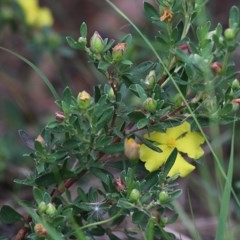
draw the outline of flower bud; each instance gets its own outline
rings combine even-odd
[[[227,40],[233,40],[235,36],[235,33],[233,29],[231,28],[227,28],[224,32],[224,36],[226,39]]]
[[[240,106],[240,98],[236,98],[238,99],[234,99],[231,101],[232,105],[232,111],[234,112],[238,110]]]
[[[111,87],[108,91],[108,97],[110,101],[114,101],[116,98],[113,88]]]
[[[192,52],[191,51],[190,47],[188,43],[185,43],[181,45],[180,44],[179,49],[183,51],[182,52],[186,54],[187,55],[188,55]]]
[[[80,91],[77,97],[77,100],[79,108],[82,110],[86,109],[90,106],[91,102],[91,96],[86,91],[82,91],[81,93]]]
[[[221,63],[216,61],[217,62],[213,62],[211,65],[211,70],[216,74],[218,74],[222,72],[223,67]]]
[[[57,121],[62,122],[65,118],[64,113],[60,111],[56,111],[58,112],[55,112],[55,117]]]
[[[103,40],[97,31],[96,30],[90,40],[90,48],[94,54],[95,53],[98,54],[102,52],[104,48],[104,42]]]
[[[43,201],[39,203],[38,206],[38,211],[42,213],[44,213],[47,209],[47,204]]]
[[[57,210],[56,210],[55,206],[51,203],[48,203],[47,206],[47,208],[45,212],[47,215],[51,216],[51,217],[55,215]]]
[[[152,98],[148,98],[143,102],[143,106],[145,110],[151,113],[154,113],[156,111],[157,105],[157,101]]]
[[[117,177],[115,181],[115,185],[117,189],[119,192],[124,192],[122,191],[126,190],[126,186],[122,179],[119,177]]]
[[[165,191],[161,191],[159,194],[159,202],[162,204],[166,204],[164,203],[168,202],[169,198],[168,193]]]
[[[41,223],[37,223],[34,227],[34,230],[37,235],[41,237],[46,237],[47,235],[47,231]]]
[[[131,202],[137,202],[139,199],[141,195],[140,191],[136,189],[132,189],[131,193],[130,191],[129,200]]]
[[[139,144],[132,138],[127,138],[129,139],[125,139],[124,144],[124,153],[126,157],[130,160],[137,160],[139,158],[140,144]]]
[[[234,79],[232,83],[231,87],[233,91],[236,91],[240,89],[240,84],[238,79]]]
[[[34,140],[37,141],[42,145],[45,145],[45,141],[41,135],[38,135],[36,139]]]
[[[240,106],[239,105],[239,104],[232,101],[232,112],[234,112],[238,111]]]
[[[124,54],[127,44],[128,43],[119,43],[114,47],[112,49],[112,59],[117,62],[118,60],[119,62],[122,58]]]
[[[151,90],[152,90],[156,83],[156,74],[155,70],[151,70],[147,76],[146,77],[145,82],[144,80],[145,87],[146,89]]]

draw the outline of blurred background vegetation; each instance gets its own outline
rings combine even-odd
[[[76,39],[79,35],[79,26],[83,21],[87,23],[90,37],[96,29],[102,37],[118,39],[125,33],[134,33],[130,25],[123,20],[104,0],[63,0],[59,1],[39,0],[40,6],[48,7],[51,11],[54,19],[54,23],[51,29],[36,29],[30,28],[23,23],[21,14],[17,8],[13,6],[10,0],[0,0],[0,46],[12,50],[28,59],[44,72],[60,96],[65,86],[69,85],[74,93],[85,90],[91,93],[94,85],[102,81],[102,77],[88,62],[84,55],[70,49],[67,44],[65,38],[68,34]],[[13,184],[14,179],[28,174],[32,165],[21,156],[28,150],[18,135],[18,129],[25,129],[31,136],[36,137],[44,125],[51,119],[55,117],[54,113],[58,110],[49,90],[36,72],[29,66],[18,58],[0,49],[0,191],[0,206],[5,203],[11,203],[16,195],[22,199],[29,199],[28,190],[24,191]],[[154,37],[153,27],[146,20],[143,15],[143,0],[114,0],[113,2],[150,36]],[[239,5],[239,1],[231,0],[210,0],[205,13],[213,22],[214,27],[219,21],[225,29],[228,25],[228,15],[230,7],[235,4]],[[131,51],[133,62],[143,59],[147,60],[153,58],[140,51],[135,51],[143,44],[136,34],[134,38],[135,45]],[[230,130],[224,128],[221,141],[228,143],[231,134]],[[206,213],[203,205],[198,206],[199,202],[194,203],[203,217]],[[205,199],[204,194],[201,198],[198,191],[193,193],[204,203]],[[193,176],[192,180],[196,185],[202,185]],[[226,157],[228,153],[228,144],[225,145]],[[234,58],[239,58],[239,51]],[[240,170],[238,166],[235,171]],[[235,174],[238,180],[239,175]],[[183,199],[183,203],[188,200]],[[208,228],[212,226],[208,223]],[[211,189],[206,190],[210,193]]]

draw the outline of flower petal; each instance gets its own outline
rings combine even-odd
[[[200,145],[204,143],[204,138],[200,133],[196,132],[188,132],[183,138],[177,139],[176,144],[176,146],[178,150],[179,151],[187,154],[190,158],[197,159],[203,156],[204,152]]]
[[[185,133],[190,132],[191,128],[189,123],[187,122],[183,122],[182,124],[175,127],[170,128],[169,127],[166,131],[167,136],[170,138],[177,139],[177,138]]]
[[[174,164],[168,174],[169,177],[170,175],[170,177],[176,174],[178,174],[182,177],[184,177],[190,173],[195,169],[195,166],[194,166],[186,161],[181,155],[182,154],[178,154]]]
[[[167,133],[156,132],[158,131],[154,131],[148,134],[145,134],[144,137],[145,138],[160,144],[166,144],[168,139],[167,135],[165,134]]]
[[[156,170],[160,168],[165,162],[169,156],[172,150],[173,149],[163,146],[161,146],[161,148],[162,152],[160,153],[153,150],[146,146],[147,145],[142,144],[140,147],[140,160],[144,162],[145,162],[145,167],[147,170],[151,172]],[[156,145],[159,147],[160,147],[160,145]]]

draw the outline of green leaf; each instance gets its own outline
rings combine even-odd
[[[230,9],[229,25],[230,28],[235,29],[239,26],[239,11],[238,7],[234,6]]]
[[[222,196],[221,203],[220,213],[218,218],[218,222],[216,235],[216,239],[221,240],[229,233],[229,229],[227,229],[226,223],[228,219],[229,215],[229,208],[231,196],[232,186],[233,173],[234,167],[234,162],[235,142],[235,138],[236,126],[234,121],[233,125],[232,134],[231,145],[231,149],[229,163],[228,168],[224,189]]]
[[[79,43],[72,38],[71,36],[67,36],[66,38],[67,42],[71,48],[75,49],[79,49]]]
[[[97,128],[98,129],[100,129],[107,125],[108,125],[108,124],[110,121],[113,115],[114,109],[114,107],[112,106],[110,107],[109,107],[106,109],[104,111],[100,117],[99,119],[98,117]]]
[[[33,189],[33,196],[35,200],[38,204],[43,201],[44,192],[39,188],[35,187]]]
[[[136,122],[141,119],[146,118],[146,116],[142,111],[136,110],[137,111],[130,112],[128,115],[128,116],[132,122],[133,121]]]
[[[52,173],[47,173],[45,174],[44,174],[36,178],[35,183],[40,186],[47,187],[51,186],[52,185],[57,183],[55,175]]]
[[[134,205],[131,203],[123,199],[119,199],[117,205],[119,207],[123,209],[132,209]]]
[[[102,151],[105,153],[110,154],[114,154],[123,152],[124,148],[123,142],[119,142],[119,143],[112,144],[102,147],[101,150]]]
[[[153,6],[149,3],[148,2],[144,2],[144,12],[146,16],[147,17],[151,19],[154,18],[158,19],[159,17],[159,15],[157,11],[154,7],[155,6]]]
[[[87,37],[87,26],[85,22],[83,22],[80,27],[80,35],[85,38]]]
[[[11,224],[19,221],[23,221],[24,219],[22,215],[21,215],[17,212],[11,207],[7,205],[5,205],[1,208],[0,213],[0,217],[1,221],[5,224]]]
[[[163,151],[161,149],[152,143],[152,141],[146,139],[138,135],[135,136],[140,139],[142,142],[144,144],[151,149],[157,152],[161,153]]]
[[[140,119],[137,123],[138,124],[136,124],[138,129],[142,129],[143,128],[149,124],[149,118],[142,118],[144,119]]]
[[[133,223],[140,225],[143,227],[145,227],[147,225],[149,217],[145,212],[141,211],[137,211],[132,214],[132,219]]]
[[[167,175],[171,169],[174,164],[175,163],[178,152],[176,148],[174,148],[174,149],[171,153],[166,162],[164,166],[164,175],[167,176]]]
[[[146,94],[144,89],[143,88],[140,84],[132,84],[131,86],[130,84],[129,90],[130,90],[143,101],[146,100],[147,96],[147,94]]]

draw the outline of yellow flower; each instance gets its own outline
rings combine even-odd
[[[39,5],[38,0],[16,0],[22,9],[25,15],[25,18],[26,22],[29,26],[40,27],[48,26],[52,26],[53,22],[53,18],[51,12],[48,8],[43,8],[39,7]]]
[[[158,169],[165,163],[172,151],[173,151],[175,147],[178,151],[176,159],[174,164],[168,174],[168,176],[172,176],[178,174],[182,177],[184,177],[194,170],[196,168],[194,166],[186,161],[182,155],[182,153],[193,159],[197,159],[203,156],[204,152],[200,145],[204,143],[204,138],[200,133],[196,132],[191,132],[191,128],[189,122],[185,122],[181,124],[181,125],[167,129],[165,133],[157,132],[155,131],[145,135],[144,137],[154,142],[155,145],[160,148],[162,152],[158,152],[151,149],[143,144],[140,147],[140,160],[145,162],[145,168],[150,172],[154,171]]]
[[[48,8],[44,7],[43,7],[39,9],[38,14],[36,18],[36,26],[41,27],[48,26],[52,26],[53,24],[53,18],[51,12]]]

